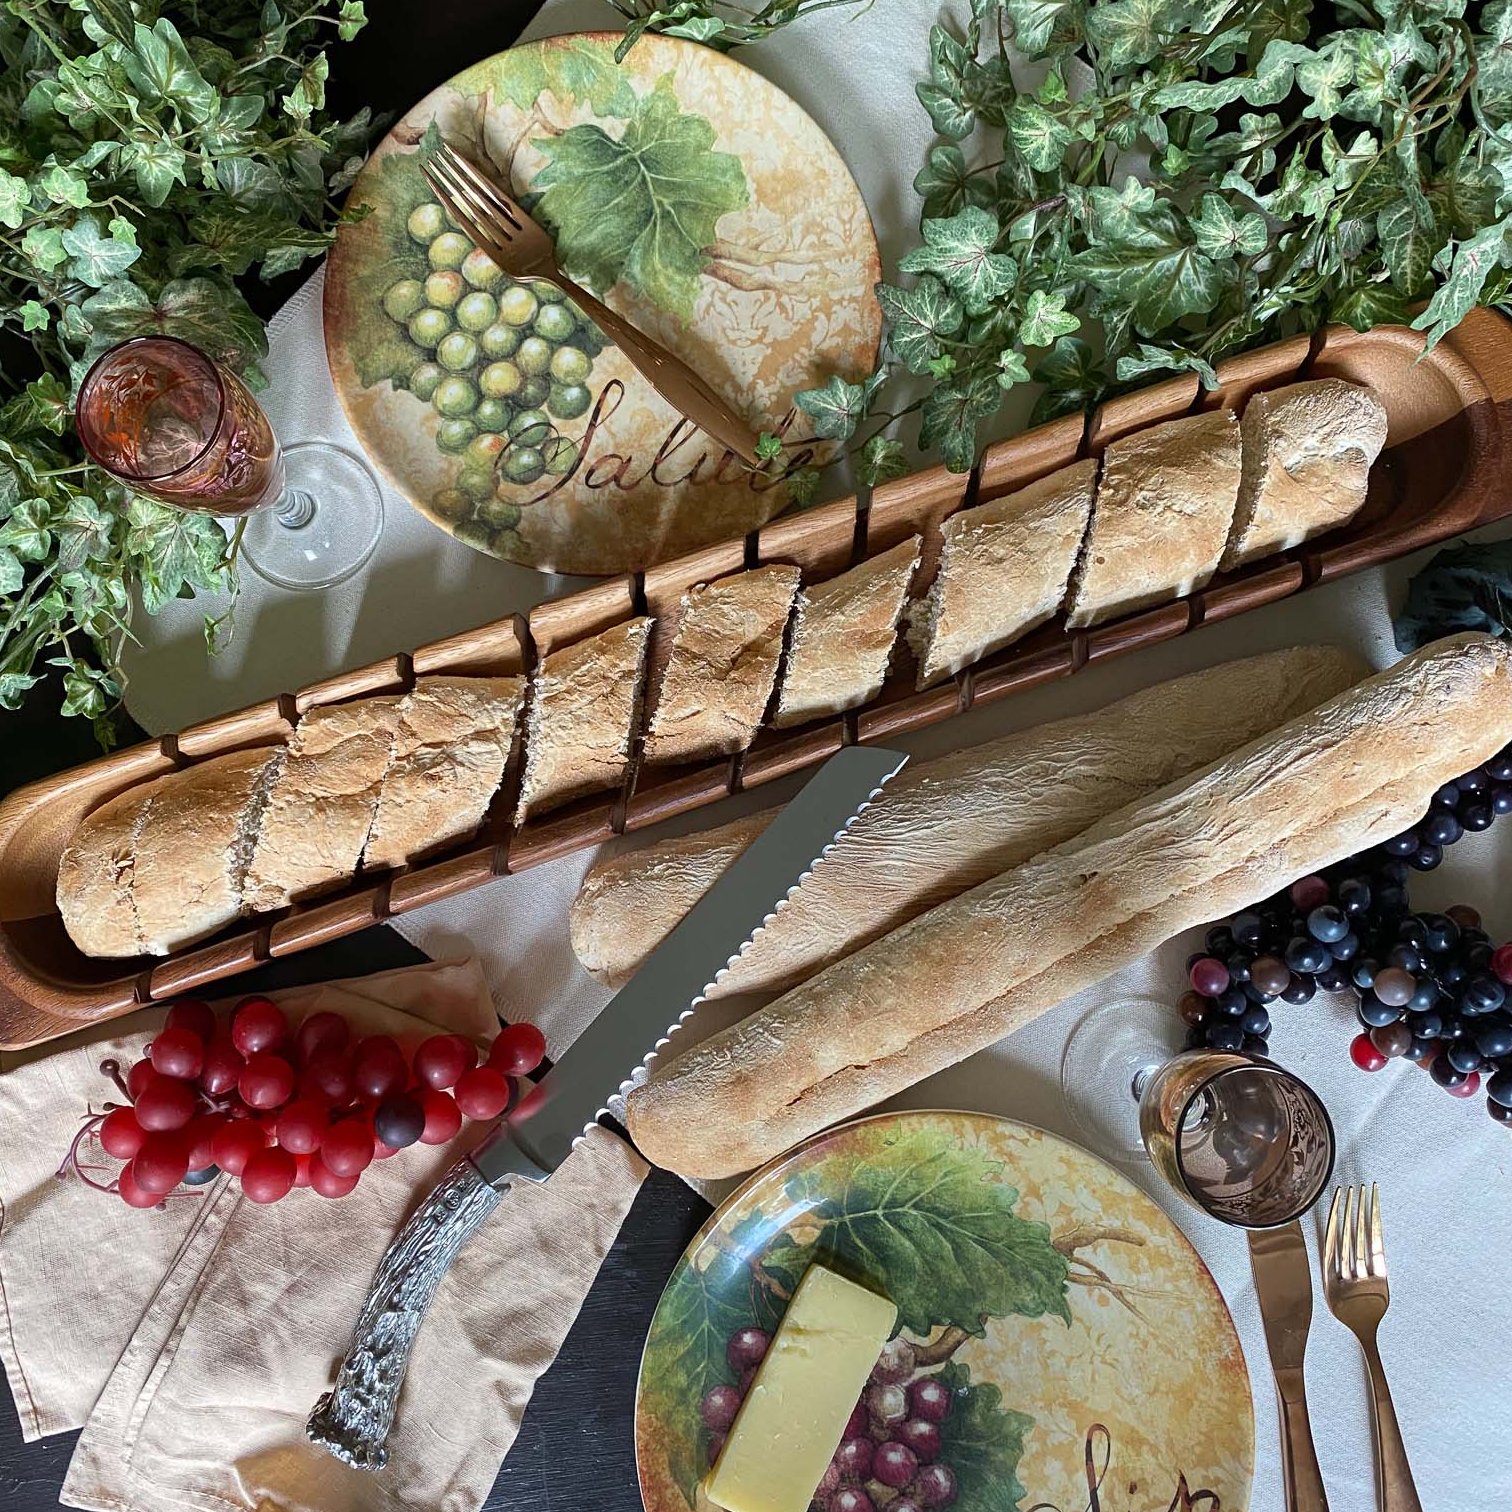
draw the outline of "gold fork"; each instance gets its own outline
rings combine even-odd
[[[1355,1334],[1364,1353],[1371,1381],[1375,1428],[1378,1499],[1381,1512],[1422,1512],[1377,1346],[1377,1330],[1390,1301],[1376,1183],[1371,1184],[1368,1194],[1361,1184],[1357,1203],[1354,1188],[1336,1189],[1328,1216],[1322,1265],[1325,1295],[1331,1313]]]
[[[686,364],[602,303],[560,270],[553,240],[499,184],[444,142],[422,164],[423,173],[442,206],[500,268],[513,276],[548,280],[570,297],[615,344],[673,408],[743,460],[759,466],[754,432],[718,394]]]

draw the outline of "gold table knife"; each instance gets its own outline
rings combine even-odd
[[[1306,1403],[1303,1366],[1313,1302],[1312,1275],[1302,1230],[1296,1221],[1276,1229],[1251,1231],[1248,1236],[1251,1265],[1275,1379],[1281,1430],[1283,1475],[1287,1512],[1327,1512],[1328,1505],[1315,1452]]]

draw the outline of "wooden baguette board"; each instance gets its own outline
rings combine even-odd
[[[167,1000],[328,940],[815,765],[847,743],[885,741],[1019,691],[1400,556],[1512,514],[1503,475],[1512,460],[1512,322],[1479,308],[1422,361],[1420,335],[1395,326],[1360,334],[1339,326],[1240,355],[1219,367],[1220,387],[1204,393],[1193,376],[1161,382],[991,446],[969,477],[934,468],[876,489],[868,500],[841,500],[632,576],[617,577],[533,610],[380,661],[100,759],[19,790],[0,803],[0,1047],[22,1048],[155,1001]],[[1388,409],[1387,447],[1372,471],[1367,505],[1347,527],[1229,573],[1182,599],[1086,631],[1067,631],[1061,617],[937,687],[918,693],[905,641],[881,695],[864,707],[792,730],[763,729],[748,751],[690,768],[631,766],[620,792],[586,799],[516,829],[510,824],[519,782],[518,749],[478,836],[414,866],[359,876],[338,893],[233,925],[215,938],[159,960],[107,961],[82,956],[62,928],[54,898],[58,859],[83,815],[131,785],[229,750],[283,741],[307,709],[352,698],[403,692],[426,673],[497,675],[529,671],[545,653],[642,612],[658,616],[649,656],[651,687],[665,662],[682,596],[693,584],[773,561],[797,564],[808,582],[823,580],[920,532],[926,544],[915,594],[927,587],[938,556],[940,522],[954,511],[1007,494],[1135,430],[1200,409],[1242,406],[1255,390],[1327,375],[1369,385]]]

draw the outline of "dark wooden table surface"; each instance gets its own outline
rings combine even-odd
[[[516,1442],[485,1505],[489,1512],[538,1512],[547,1507],[615,1512],[640,1512],[631,1432],[635,1385],[642,1343],[666,1277],[709,1207],[674,1178],[658,1171],[645,1185],[554,1366],[539,1381]],[[339,112],[367,103],[376,111],[400,112],[459,69],[507,45],[537,8],[528,0],[448,0],[444,6],[415,6],[407,0],[368,0],[369,27],[351,46],[333,48],[329,99]],[[39,686],[22,714],[0,716],[0,793],[96,754],[87,723],[57,717],[57,686]],[[0,1389],[0,1507],[6,1512],[42,1512],[55,1507],[77,1435],[69,1433],[25,1446],[9,1394]],[[381,970],[422,957],[395,933],[379,929],[308,953],[243,980],[249,991]],[[250,283],[247,291],[266,315],[299,283],[301,274],[266,291]]]

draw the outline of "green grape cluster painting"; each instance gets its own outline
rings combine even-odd
[[[888,1296],[898,1308],[897,1331],[883,1347],[815,1494],[809,1512],[1079,1512],[1126,1507],[1144,1512],[1246,1512],[1253,1466],[1253,1421],[1245,1363],[1232,1322],[1207,1268],[1163,1212],[1111,1167],[1042,1131],[981,1114],[930,1112],[878,1115],[814,1137],[736,1191],[695,1237],[670,1279],[648,1334],[637,1397],[637,1461],[646,1512],[714,1512],[704,1488],[794,1289],[811,1263],[822,1264]]]
[[[414,272],[391,283],[381,298],[384,312],[414,345],[415,366],[400,381],[416,398],[431,405],[439,417],[436,447],[462,459],[455,484],[432,495],[431,506],[442,518],[460,523],[473,514],[493,528],[510,529],[520,516],[506,485],[532,485],[548,475],[565,476],[578,460],[579,443],[557,425],[582,419],[593,401],[588,385],[595,358],[606,344],[600,333],[549,282],[513,280],[452,224],[439,204],[428,200],[417,205],[406,218],[406,232],[419,254]]]
[[[436,90],[395,125],[356,181],[323,285],[326,346],[336,391],[358,440],[395,488],[432,522],[476,550],[542,570],[598,575],[635,570],[758,527],[811,487],[831,449],[792,401],[796,391],[872,370],[880,337],[877,245],[863,201],[839,154],[797,104],[739,63],[692,43],[648,35],[618,64],[615,34],[589,32],[517,47],[477,64]],[[554,285],[507,275],[450,220],[420,173],[424,154],[442,139],[506,185],[552,236],[564,271],[687,362],[758,429],[779,437],[780,456],[757,471],[682,418]]]

